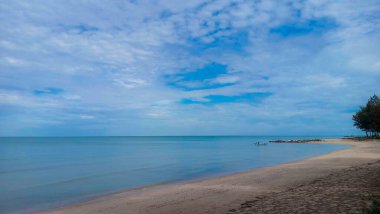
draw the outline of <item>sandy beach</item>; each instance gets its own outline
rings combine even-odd
[[[361,213],[364,207],[368,207],[373,199],[380,199],[380,141],[357,141],[342,139],[333,139],[317,143],[349,144],[351,148],[334,152],[320,156],[294,162],[221,177],[185,183],[158,185],[104,196],[79,204],[50,211],[44,213],[156,213],[160,214],[179,213]]]

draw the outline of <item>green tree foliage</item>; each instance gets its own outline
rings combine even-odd
[[[361,107],[359,111],[354,115],[353,116],[354,126],[366,132],[366,135],[375,136],[379,136],[380,130],[380,98],[375,95],[373,95],[368,101],[366,105]]]

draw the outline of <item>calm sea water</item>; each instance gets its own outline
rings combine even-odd
[[[165,182],[182,181],[226,174],[293,161],[341,149],[347,147],[342,145],[296,144],[279,144],[271,143],[266,146],[254,146],[253,143],[257,141],[266,142],[273,139],[287,139],[283,137],[71,137],[69,138],[0,138],[0,213],[20,213],[36,211],[59,206],[87,199],[91,197],[128,189]]]

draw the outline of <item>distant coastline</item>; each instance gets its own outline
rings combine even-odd
[[[315,142],[319,142],[323,140],[321,139],[301,139],[297,140],[273,140],[268,142],[277,143],[304,143]]]

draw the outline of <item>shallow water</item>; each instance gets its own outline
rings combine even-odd
[[[286,137],[70,137],[66,138],[0,138],[0,213],[21,213],[42,210],[48,208],[60,206],[103,194],[164,182],[182,181],[226,174],[284,163],[322,154],[348,147],[343,145],[305,144],[280,144],[270,143],[265,146],[257,146],[253,145],[255,141],[265,142],[275,139],[287,139]],[[288,137],[288,139],[299,139],[298,137]]]

